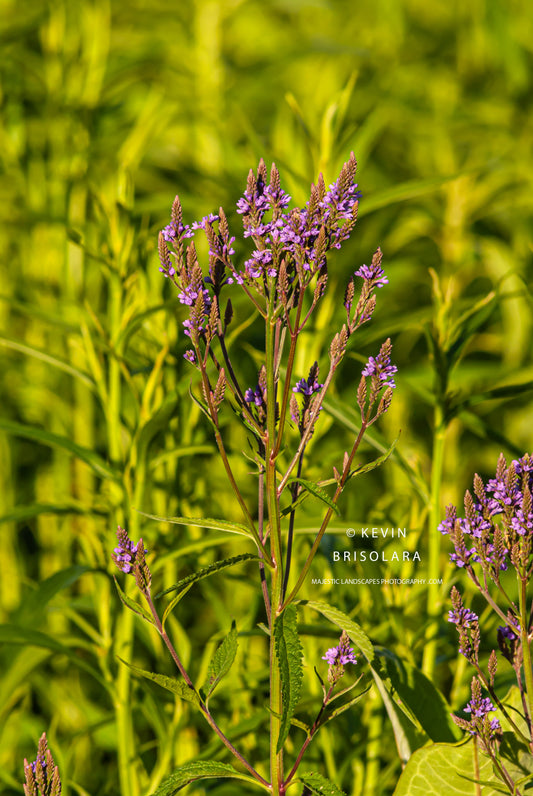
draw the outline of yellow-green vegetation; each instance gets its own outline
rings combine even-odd
[[[21,793],[24,757],[31,759],[44,729],[63,780],[63,794],[148,796],[177,765],[193,760],[227,761],[223,745],[209,734],[185,701],[175,701],[155,684],[139,681],[117,656],[153,672],[174,674],[158,636],[122,606],[111,576],[117,524],[144,541],[159,590],[220,559],[254,551],[246,538],[217,529],[158,522],[153,516],[242,518],[216,454],[210,426],[188,394],[198,389],[196,373],[182,357],[187,347],[175,292],[159,272],[157,237],[178,191],[188,223],[225,206],[231,228],[242,229],[234,207],[260,157],[277,164],[286,190],[300,206],[321,170],[329,184],[353,150],[362,197],[357,227],[341,253],[329,259],[329,287],[312,329],[305,331],[296,368],[299,379],[327,353],[332,329],[342,323],[343,285],[380,245],[389,282],[373,319],[347,357],[308,450],[307,478],[326,481],[358,427],[355,393],[363,365],[388,336],[393,340],[398,385],[387,418],[369,434],[359,465],[378,457],[402,431],[394,453],[380,469],[352,480],[307,581],[309,600],[327,600],[355,619],[376,645],[384,645],[405,661],[406,677],[416,685],[422,667],[457,711],[469,698],[467,667],[446,620],[451,584],[459,576],[448,564],[449,544],[435,531],[448,502],[458,503],[474,472],[491,473],[501,450],[511,459],[531,450],[532,334],[531,202],[533,119],[533,16],[526,0],[348,2],[344,0],[197,0],[170,3],[162,0],[3,0],[0,18],[0,406],[0,790],[8,796]],[[240,636],[236,664],[211,703],[245,754],[267,759],[268,669],[256,565],[250,562],[195,584],[166,621],[167,630],[198,683],[205,681],[214,652],[236,618]],[[325,729],[309,750],[309,767],[338,783],[349,796],[391,795],[401,774],[401,760],[438,732],[438,727],[411,727],[397,755],[393,732],[398,713],[375,688],[366,699]],[[302,716],[320,691],[313,668],[336,635],[311,609],[301,609],[306,681]],[[248,308],[236,301],[234,341],[243,373],[255,385],[261,341]],[[245,438],[228,409],[220,414],[233,469],[253,507],[255,484]],[[295,579],[320,521],[321,502],[309,499],[296,531]],[[426,581],[411,585],[312,585],[311,579],[410,578]],[[249,791],[222,778],[184,791],[222,796]],[[333,563],[332,552],[373,548],[380,553],[379,561]],[[407,529],[406,537],[362,538],[360,528]],[[393,551],[419,551],[422,561],[391,561]]]

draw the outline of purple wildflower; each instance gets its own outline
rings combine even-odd
[[[192,364],[196,364],[197,361],[195,352],[192,350],[187,350],[184,355],[185,359]]]
[[[117,536],[119,544],[114,550],[111,557],[119,569],[123,572],[127,574],[131,573],[135,564],[138,553],[140,544],[142,550],[142,539],[134,545],[127,532],[119,526],[117,530]],[[148,552],[146,549],[144,553]]]
[[[363,265],[355,272],[355,275],[361,277],[373,287],[380,288],[387,284],[388,284],[388,279],[379,263],[375,262],[371,266]]]
[[[345,631],[343,631],[340,638],[339,644],[335,647],[328,649],[322,659],[327,661],[329,665],[328,674],[328,681],[332,687],[344,674],[344,666],[349,663],[353,664],[357,663],[353,649],[349,644],[350,639]]]
[[[310,372],[308,379],[303,378],[299,380],[293,390],[294,393],[299,393],[309,397],[320,390],[323,386],[323,384],[319,384],[315,374],[315,368],[318,374],[318,367],[316,362]]]
[[[467,628],[474,622],[478,622],[479,618],[476,613],[462,606],[462,607],[455,609],[449,611],[448,617],[448,621],[456,625],[460,624]]]
[[[46,735],[44,732],[39,741],[36,760],[30,763],[25,758],[24,763],[25,781],[24,788],[24,796],[60,796],[62,788],[58,768],[54,763],[53,757],[47,747]]]
[[[328,649],[322,659],[327,661],[330,666],[343,665],[350,663],[355,664],[357,663],[353,649],[342,644],[342,643],[335,647]]]
[[[398,371],[397,366],[391,364],[390,359],[390,340],[389,343],[388,352],[385,348],[386,343],[381,349],[377,358],[370,357],[367,364],[362,372],[362,376],[368,377],[369,376],[375,377],[381,384],[381,386],[387,386],[393,390],[396,386],[395,382],[392,375]]]
[[[263,393],[259,385],[255,389],[249,388],[246,390],[244,395],[245,399],[248,403],[252,404],[252,403],[259,407],[264,406],[264,398]]]
[[[464,707],[464,712],[471,713],[473,717],[480,718],[484,718],[487,714],[496,710],[495,706],[491,702],[490,698],[486,697],[487,698],[478,699],[472,698],[470,702]]]

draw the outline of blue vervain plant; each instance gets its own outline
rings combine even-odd
[[[449,613],[449,621],[456,625],[459,635],[459,650],[476,672],[471,684],[472,699],[464,709],[469,718],[454,716],[455,723],[475,738],[492,761],[495,772],[509,793],[520,796],[524,793],[522,786],[532,778],[533,728],[533,676],[530,645],[533,632],[533,602],[528,588],[533,570],[533,460],[528,453],[508,466],[502,453],[494,476],[485,484],[478,474],[474,477],[473,494],[467,490],[464,500],[464,518],[459,518],[456,506],[448,506],[445,519],[439,527],[442,533],[449,535],[455,547],[450,559],[466,573],[486,602],[502,623],[497,630],[497,645],[501,656],[513,668],[516,681],[516,704],[512,704],[512,697],[499,694],[495,682],[499,662],[496,648],[490,652],[486,672],[480,662],[480,648],[481,638],[479,616],[472,610],[464,606],[462,596],[454,585],[451,596],[452,608]],[[511,769],[509,758],[515,763]],[[493,716],[496,710],[501,718]],[[507,730],[502,732],[502,722]]]
[[[376,290],[387,284],[380,249],[351,278],[344,295],[345,324],[332,336],[328,365],[311,362],[307,378],[295,373],[299,339],[328,288],[327,252],[340,248],[355,226],[360,195],[355,184],[356,161],[352,154],[336,181],[327,188],[321,174],[304,208],[288,209],[290,198],[282,188],[275,164],[269,174],[262,160],[255,174],[250,171],[244,196],[237,202],[237,211],[243,218],[244,238],[251,238],[255,249],[240,269],[234,261],[234,241],[223,208],[190,225],[185,223],[179,197],[173,203],[170,223],[159,235],[160,272],[176,286],[179,301],[189,309],[183,325],[191,345],[184,356],[199,373],[201,396],[191,395],[211,424],[223,466],[242,515],[242,523],[174,517],[173,522],[220,527],[246,535],[255,547],[255,554],[247,553],[213,564],[166,590],[164,594],[176,592],[162,619],[155,605],[143,541],[133,542],[121,527],[113,558],[120,570],[135,577],[137,588],[148,604],[149,612],[119,589],[123,602],[154,625],[168,649],[181,676],[178,681],[132,667],[133,671],[157,682],[193,704],[241,766],[239,770],[222,763],[191,763],[180,767],[159,788],[156,794],[170,794],[186,783],[203,777],[234,776],[255,784],[278,796],[299,780],[309,792],[342,792],[318,772],[296,774],[310,743],[324,724],[362,696],[365,689],[335,710],[328,710],[334,700],[352,690],[361,678],[340,691],[337,686],[346,665],[357,663],[350,640],[369,658],[373,647],[361,629],[349,617],[332,607],[299,599],[300,592],[344,488],[360,468],[353,463],[367,429],[389,408],[395,386],[390,340],[386,340],[362,370],[356,397],[360,415],[360,431],[331,476],[317,483],[303,478],[306,453],[333,379],[357,330],[371,319],[376,305]],[[264,774],[231,743],[210,711],[209,697],[235,660],[238,633],[234,626],[215,653],[205,687],[197,689],[164,628],[164,619],[194,581],[241,562],[256,558],[269,642],[270,692],[270,766]],[[297,626],[297,603],[319,610],[343,631],[338,645],[323,656],[328,663],[327,686],[316,669],[324,697],[311,726],[296,722],[307,734],[291,764],[287,764],[283,754],[303,684],[302,649]],[[264,325],[264,357],[254,385],[244,384],[227,341],[234,313],[231,297],[243,292]],[[257,482],[257,513],[249,506],[232,467],[220,417],[231,406],[251,439]],[[291,569],[295,540],[295,518],[300,504],[309,493],[322,500],[326,508],[307,557],[297,576]],[[206,270],[199,265],[193,236],[202,230],[210,246]]]

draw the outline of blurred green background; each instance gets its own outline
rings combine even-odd
[[[393,405],[371,442],[380,451],[402,431],[395,455],[382,469],[356,481],[343,499],[341,518],[312,575],[322,577],[330,572],[329,549],[343,544],[343,528],[359,524],[408,527],[410,549],[422,550],[422,565],[403,568],[402,575],[437,573],[446,582],[432,589],[321,589],[319,596],[354,614],[374,640],[421,667],[427,631],[438,635],[424,667],[456,709],[465,702],[467,676],[443,617],[452,575],[435,533],[437,517],[471,485],[473,473],[491,474],[500,451],[511,457],[532,449],[531,187],[533,175],[533,16],[526,0],[316,2],[83,0],[2,0],[0,19],[0,242],[1,257],[0,316],[0,526],[2,545],[0,588],[0,777],[4,794],[20,793],[23,757],[31,759],[43,729],[64,775],[64,793],[147,795],[175,765],[200,756],[225,759],[186,708],[133,681],[116,660],[117,654],[170,673],[159,643],[120,606],[111,577],[109,554],[119,522],[156,552],[152,569],[163,586],[224,554],[237,554],[238,538],[148,520],[141,514],[235,517],[209,429],[187,396],[191,377],[176,298],[157,270],[157,231],[167,223],[173,197],[179,192],[188,222],[224,206],[235,229],[241,228],[234,209],[250,167],[276,160],[285,187],[301,205],[321,170],[330,183],[353,149],[359,164],[360,218],[351,239],[330,263],[330,290],[301,352],[300,377],[327,348],[334,327],[342,323],[343,285],[380,245],[390,284],[380,292],[373,324],[362,332],[339,377],[321,433],[315,434],[307,477],[329,477],[357,423],[354,395],[362,363],[390,335],[399,371]],[[170,628],[200,681],[217,642],[235,615],[243,632],[240,665],[219,702],[245,751],[259,755],[267,716],[261,698],[250,699],[245,688],[267,688],[264,651],[254,627],[261,618],[254,567],[243,574],[204,582],[181,604]],[[374,696],[341,719],[340,734],[328,729],[310,752],[314,766],[332,777],[352,796],[391,794],[401,769],[382,703]],[[243,441],[229,414],[225,422],[239,476],[248,478]],[[252,333],[240,359],[250,384],[255,378],[258,344]],[[320,628],[305,641],[310,671],[325,647]],[[320,511],[317,505],[301,521],[302,546]],[[190,792],[234,793],[219,782]],[[336,576],[362,572],[338,566]]]

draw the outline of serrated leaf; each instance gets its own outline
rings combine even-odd
[[[277,753],[281,750],[289,733],[291,720],[299,700],[303,676],[302,661],[303,653],[297,630],[297,612],[295,604],[291,604],[277,617],[274,623],[274,645],[280,673],[283,710],[279,735],[277,742]]]
[[[296,483],[300,484],[308,492],[319,499],[338,514],[340,513],[337,506],[333,501],[325,489],[315,482],[310,481],[297,477],[288,479],[287,484]]]
[[[113,576],[120,600],[123,604],[135,613],[139,615],[151,624],[156,624],[153,618],[145,608],[127,595],[121,588],[116,577]]]
[[[456,796],[478,796],[479,790],[473,779],[475,768],[473,739],[459,745],[447,744],[435,744],[415,751],[401,775],[394,792],[394,796]],[[482,754],[478,747],[477,753],[479,766],[478,770],[479,780],[492,784],[482,787],[482,796],[495,796],[500,792],[501,782],[494,777],[491,759]]]
[[[301,774],[298,778],[313,794],[317,794],[320,796],[346,796],[345,792],[343,791],[336,785],[321,774],[317,772],[306,772]]]
[[[56,447],[68,451],[89,465],[98,476],[118,482],[121,478],[117,471],[113,469],[97,454],[92,450],[76,443],[71,439],[46,430],[30,426],[5,419],[0,419],[0,429],[12,434],[52,447]]]
[[[265,787],[252,777],[239,772],[230,765],[218,762],[206,761],[198,761],[185,764],[176,769],[170,776],[166,778],[151,796],[173,796],[181,788],[185,785],[196,780],[208,778],[233,778],[245,781],[260,787]]]
[[[199,696],[196,691],[192,688],[183,680],[179,680],[157,673],[150,672],[125,661],[121,657],[117,656],[120,661],[130,669],[133,673],[146,679],[151,680],[172,693],[189,702],[198,706],[200,702]]]
[[[222,570],[233,566],[243,561],[252,560],[259,560],[258,556],[246,553],[216,562],[184,578],[162,592],[157,594],[156,598],[160,597],[175,591],[180,591],[185,588],[202,579]]]
[[[188,525],[198,527],[214,529],[246,536],[252,538],[249,528],[244,524],[232,522],[220,519],[208,518],[194,518],[177,516],[173,517],[166,517],[144,513],[145,512],[137,512],[146,518],[162,522],[167,522],[171,524]]]
[[[319,612],[330,621],[341,629],[345,631],[361,652],[369,664],[374,658],[374,649],[370,640],[359,625],[352,620],[344,613],[326,603],[314,601],[309,601],[303,600],[299,604],[307,606]]]
[[[216,650],[213,658],[209,666],[206,687],[207,698],[209,698],[216,688],[219,683],[229,671],[235,659],[238,645],[238,635],[235,622],[233,622],[230,631]]]

